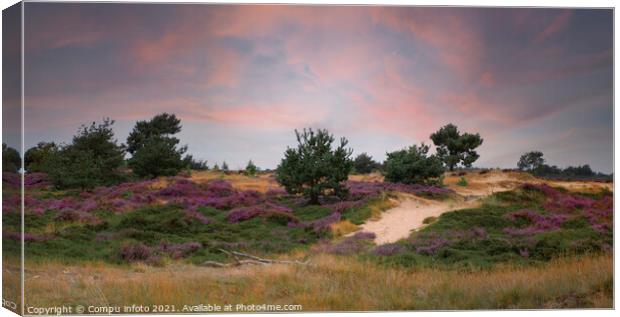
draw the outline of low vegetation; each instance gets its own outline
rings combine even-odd
[[[54,261],[39,263],[27,263],[26,298],[29,306],[50,307],[70,303],[99,306],[118,305],[159,305],[163,302],[181,310],[184,305],[242,303],[299,304],[304,311],[339,311],[493,309],[613,308],[613,257],[608,255],[573,258],[557,258],[543,264],[531,266],[503,265],[492,270],[467,272],[434,268],[414,268],[389,267],[348,257],[323,254],[313,258],[309,265],[248,266],[236,269],[213,269],[177,264],[163,268],[134,264],[128,268],[112,266],[98,262],[87,262],[75,267]]]
[[[603,193],[589,196],[571,193],[544,185],[527,184],[518,190],[494,194],[479,208],[467,209],[444,213],[434,221],[428,220],[429,225],[414,234],[408,239],[392,244],[382,245],[368,251],[370,257],[382,263],[409,266],[434,266],[468,268],[488,268],[499,263],[515,263],[528,264],[548,261],[557,257],[586,254],[597,254],[611,251],[613,242],[613,199],[610,193]]]
[[[431,186],[346,181],[345,186],[350,195],[344,200],[334,196],[321,197],[320,205],[308,204],[309,200],[299,196],[291,195],[280,189],[271,189],[264,192],[236,189],[227,181],[216,179],[203,183],[197,183],[185,178],[177,177],[124,183],[115,186],[99,187],[91,191],[54,191],[44,174],[28,174],[26,201],[26,255],[34,259],[56,258],[71,262],[86,260],[100,260],[115,263],[142,261],[155,264],[172,259],[186,259],[193,263],[200,263],[207,260],[223,260],[226,256],[218,249],[230,249],[262,254],[276,254],[306,249],[315,242],[332,237],[331,225],[344,222],[358,225],[392,206],[385,192],[400,191],[429,195],[443,195],[451,191]],[[6,241],[18,241],[20,224],[19,203],[19,190],[4,192],[4,236]],[[19,175],[4,173],[3,183],[8,187],[19,185]],[[5,243],[5,252],[15,254],[19,253],[19,243]]]

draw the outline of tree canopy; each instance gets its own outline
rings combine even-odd
[[[310,199],[311,203],[315,204],[319,202],[319,197],[325,195],[335,195],[344,198],[348,192],[342,183],[347,180],[353,165],[351,158],[352,150],[347,147],[348,141],[342,137],[338,145],[334,145],[335,137],[324,129],[315,130],[305,128],[303,132],[295,131],[298,144],[296,148],[287,148],[283,158],[276,171],[276,180],[291,194],[301,194]]]
[[[2,168],[3,172],[18,172],[21,165],[21,157],[18,151],[14,148],[10,147],[4,142],[2,145]]]
[[[361,153],[355,158],[353,162],[354,170],[357,173],[363,174],[367,174],[372,172],[380,168],[382,166],[378,162],[374,161],[373,158],[366,153]]]
[[[517,167],[521,170],[532,171],[540,168],[545,164],[545,160],[543,157],[543,153],[539,151],[531,151],[522,155],[517,163]]]
[[[420,146],[414,145],[406,149],[393,152],[387,154],[387,158],[385,162],[385,177],[386,181],[410,184],[437,184],[441,182],[441,176],[443,175],[444,169],[442,162],[437,155],[428,155],[429,145],[421,144]]]
[[[474,150],[483,143],[483,140],[478,133],[474,134],[466,133],[460,133],[456,125],[448,124],[441,128],[430,136],[431,139],[436,147],[438,156],[449,169],[451,171],[460,164],[465,167],[471,167],[472,163],[476,161],[479,157],[479,154]]]
[[[107,118],[100,123],[93,122],[90,126],[82,125],[73,139],[71,144],[62,146],[47,146],[47,157],[42,164],[42,170],[48,173],[51,181],[58,187],[65,188],[78,187],[84,189],[102,185],[107,185],[117,182],[123,178],[120,168],[124,165],[124,151],[121,145],[117,144],[112,128],[113,120]]]
[[[249,161],[244,171],[244,174],[249,176],[253,176],[257,174],[258,170],[258,167],[254,164],[252,160],[249,160]]]
[[[127,140],[127,151],[133,155],[127,162],[135,174],[141,177],[153,178],[159,176],[166,176],[175,175],[182,169],[187,166],[187,161],[184,161],[182,156],[188,150],[183,146],[178,146],[180,140],[172,135],[181,131],[180,120],[173,114],[164,113],[154,116],[150,121],[138,121],[134,127]]]
[[[175,114],[162,113],[155,116],[150,121],[137,121],[133,129],[130,133],[127,139],[127,152],[133,154],[146,144],[149,139],[155,137],[169,137],[181,131],[180,119],[178,119]]]
[[[29,149],[25,153],[24,160],[25,168],[27,172],[45,172],[45,167],[44,165],[46,161],[54,152],[58,151],[59,148],[57,144],[53,142],[39,142],[37,145]]]

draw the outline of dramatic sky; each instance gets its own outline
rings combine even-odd
[[[115,132],[122,143],[136,120],[147,119],[160,112],[173,112],[182,119],[183,130],[178,136],[196,158],[207,159],[210,165],[227,161],[232,168],[241,167],[251,158],[262,168],[275,168],[287,146],[295,145],[294,130],[305,127],[327,128],[338,137],[347,136],[356,155],[364,151],[381,161],[386,153],[419,142],[429,143],[429,134],[451,121],[463,131],[480,133],[484,139],[476,167],[514,167],[522,152],[541,149],[549,162],[560,166],[589,163],[596,171],[613,171],[612,10],[508,9],[379,7],[128,4],[60,4],[26,3],[25,22],[25,86],[26,148],[40,141],[69,141],[80,124],[108,117],[116,119]]]

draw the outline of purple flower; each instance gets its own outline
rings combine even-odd
[[[48,236],[25,232],[24,235],[24,240],[27,242],[36,242],[48,240],[51,238]],[[13,240],[20,241],[21,239],[21,232],[3,231],[3,238]]]
[[[177,244],[171,244],[167,242],[161,241],[158,249],[162,252],[167,253],[174,259],[182,258],[187,256],[203,247],[202,244],[197,242],[189,242]]]
[[[372,241],[375,237],[375,233],[365,232],[359,232],[354,235],[346,238],[334,244],[328,244],[323,247],[323,251],[327,253],[337,254],[342,255],[346,255],[350,254],[359,253],[368,249],[372,245]]]
[[[227,214],[227,219],[230,223],[234,223],[251,219],[261,215],[266,215],[276,213],[288,215],[292,215],[292,210],[287,207],[268,202],[268,203],[246,207],[238,207],[230,211],[228,215]]]
[[[141,243],[135,244],[126,244],[122,246],[119,253],[120,257],[123,261],[129,262],[144,261],[148,259],[151,256],[152,252],[151,248]]]
[[[210,223],[210,220],[205,216],[199,212],[198,211],[190,210],[186,210],[185,213],[186,217],[190,219],[198,221],[203,224],[205,224],[205,225]]]
[[[386,256],[390,256],[396,254],[402,253],[406,251],[406,249],[403,245],[397,244],[386,244],[375,247],[372,251],[373,253],[377,255]]]

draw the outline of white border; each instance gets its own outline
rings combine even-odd
[[[472,6],[495,7],[572,7],[576,8],[587,7],[615,8],[617,1],[609,0],[592,0],[588,1],[568,0],[456,0],[447,1],[443,0],[385,0],[381,1],[375,0],[340,0],[336,1],[322,0],[270,1],[245,0],[241,1],[228,0],[212,1],[203,1],[154,0],[148,1],[133,0],[123,2],[145,3],[153,2],[174,3],[257,3],[268,3],[275,4],[282,3],[311,4],[376,5],[407,5],[430,6]],[[566,310],[544,311],[462,311],[457,313],[466,316],[471,316],[482,314],[489,316],[499,314],[505,316],[520,316],[525,313],[534,316],[576,316],[584,313],[605,316],[615,315],[612,310]],[[447,316],[451,312],[381,312],[379,313],[363,313],[368,316],[380,316],[386,314],[393,316],[407,316],[415,314],[419,316]],[[616,93],[618,88],[616,79],[617,69],[616,59],[618,55],[616,47],[619,32],[616,20],[616,13],[614,10],[614,105],[616,104]],[[615,167],[620,159],[618,148],[615,141],[618,140],[618,132],[615,128],[619,116],[614,107],[614,167]],[[18,2],[13,0],[0,0],[2,10]],[[63,0],[58,2],[122,2],[122,1]],[[329,315],[348,316],[358,315],[361,313],[327,313]],[[324,316],[326,313],[303,313],[304,316]],[[618,261],[614,252],[614,270],[618,273]],[[614,306],[617,307],[618,301],[614,284]],[[2,307],[0,314],[5,315],[11,313]],[[276,314],[252,314],[252,316],[272,316]],[[226,314],[226,316],[248,316],[241,314]],[[615,218],[614,228],[618,228],[618,217]],[[618,241],[618,234],[614,239],[615,247]],[[44,2],[40,1],[26,0],[25,2]],[[614,189],[614,201],[618,199]],[[2,115],[0,111],[0,132]],[[188,316],[186,315],[171,315],[175,316]],[[149,315],[136,315],[140,317]],[[0,86],[2,82],[0,78]]]

